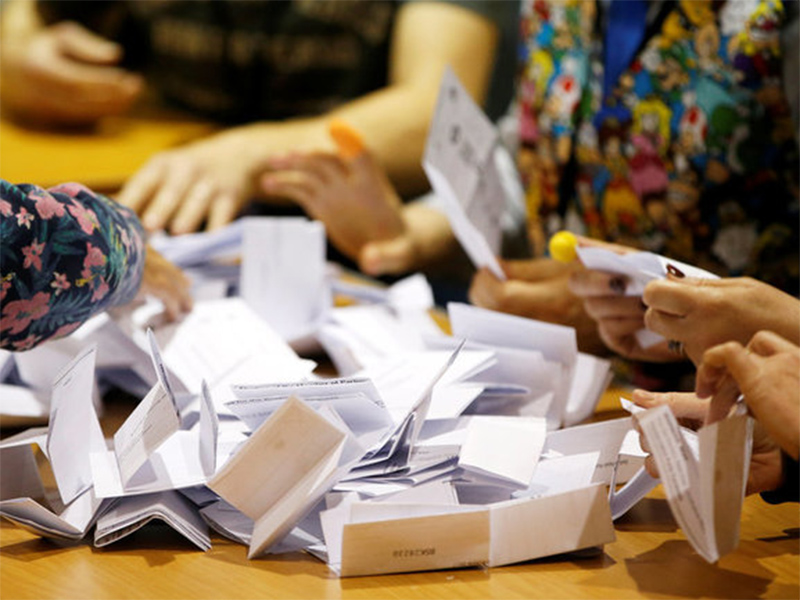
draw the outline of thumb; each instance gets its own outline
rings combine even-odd
[[[413,248],[409,236],[402,235],[391,239],[372,242],[365,245],[360,251],[358,260],[360,269],[366,274],[374,276],[385,274],[399,274],[410,270],[413,256]]]
[[[57,26],[56,35],[60,50],[65,54],[81,62],[106,65],[116,64],[121,60],[123,52],[120,45],[97,35],[79,24],[74,22],[66,22]]]

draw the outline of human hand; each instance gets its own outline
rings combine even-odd
[[[608,348],[626,358],[651,362],[671,362],[679,359],[679,355],[674,352],[666,341],[660,342],[645,348],[640,344],[636,334],[647,326],[645,318],[647,307],[640,296],[625,296],[626,279],[624,276],[595,270],[581,269],[573,271],[569,279],[569,291],[583,302],[584,309],[589,316],[596,321],[599,336]]]
[[[645,288],[643,299],[648,308],[644,321],[648,329],[661,334],[668,339],[681,342],[688,357],[698,366],[702,360],[704,352],[709,348],[728,341],[735,341],[745,345],[759,330],[772,330],[795,343],[800,343],[800,301],[774,287],[750,278],[697,279],[676,277],[671,274],[667,279],[651,281]]]
[[[609,349],[627,358],[652,362],[671,362],[678,358],[665,341],[646,348],[640,345],[636,333],[645,328],[645,313],[647,309],[640,296],[625,296],[627,278],[621,275],[600,271],[581,268],[573,270],[569,279],[569,290],[583,302],[584,309],[589,316],[596,321],[600,338]],[[576,236],[580,247],[601,247],[620,254],[637,251],[632,248]]]
[[[734,341],[716,346],[706,351],[698,371],[696,383],[696,394],[702,398],[711,398],[706,423],[713,423],[727,416],[741,393],[748,408],[774,441],[788,454],[797,460],[800,453],[800,347],[769,331],[762,331],[753,336],[746,349],[738,342]]]
[[[532,259],[513,261],[501,261],[501,266],[507,277],[505,281],[499,279],[487,269],[481,269],[474,275],[469,292],[469,299],[475,305],[492,310],[574,327],[577,333],[579,346],[584,352],[601,352],[605,350],[598,336],[596,325],[586,312],[580,299],[570,291],[568,282],[571,274],[582,267],[577,263],[566,264],[547,259]]]
[[[384,172],[368,151],[364,150],[349,158],[335,153],[325,152],[293,153],[269,159],[266,164],[271,170],[260,178],[261,190],[269,195],[286,197],[298,203],[309,216],[325,223],[327,236],[336,247],[347,256],[358,261],[365,246],[372,242],[405,239],[407,231],[402,215],[402,203]]]
[[[246,139],[236,129],[179,148],[155,154],[125,185],[116,200],[140,214],[143,226],[149,231],[168,229],[171,234],[183,234],[197,231],[204,221],[209,231],[231,223],[254,190],[255,176],[259,166],[257,160],[246,147]]]
[[[63,22],[40,30],[25,38],[20,36],[3,44],[2,69],[4,77],[3,98],[5,105],[20,116],[47,125],[82,125],[94,122],[103,117],[120,114],[127,110],[143,89],[143,81],[140,76],[118,67],[123,52],[119,45],[100,37],[75,22]]]
[[[752,453],[746,489],[747,495],[777,489],[783,481],[781,450],[758,421],[754,429]],[[675,392],[657,393],[642,390],[635,390],[632,397],[634,403],[644,408],[652,408],[662,405],[668,405],[675,416],[682,425],[691,429],[698,429],[705,421],[709,407],[709,401],[698,398],[696,394]],[[645,460],[645,468],[651,476],[658,478],[659,474],[653,456],[649,454]],[[643,450],[649,453],[650,449],[645,436],[640,436],[640,443]]]
[[[166,316],[169,321],[176,321],[182,314],[192,310],[192,299],[190,293],[190,283],[188,279],[180,269],[166,259],[149,245],[147,245],[142,280],[138,296],[150,295],[156,297],[163,303]]]

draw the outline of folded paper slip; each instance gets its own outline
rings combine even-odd
[[[292,528],[354,463],[361,455],[347,442],[352,441],[352,436],[344,423],[335,423],[336,415],[316,412],[301,400],[291,397],[250,436],[244,445],[207,484],[211,489],[255,522],[248,557],[252,558],[262,553],[285,536]]]
[[[614,541],[615,536],[604,486],[596,485],[551,496],[506,501],[487,506],[451,507],[452,511],[437,509],[436,514],[359,523],[358,504],[351,506],[350,521],[343,526],[339,571],[342,576],[356,576],[454,568],[477,565],[500,566],[600,545]]]
[[[694,432],[684,433],[668,406],[660,406],[646,411],[637,417],[659,471],[672,513],[693,548],[711,564],[738,546],[741,512],[750,465],[753,429],[753,420],[745,414],[736,414],[699,430],[695,436]]]

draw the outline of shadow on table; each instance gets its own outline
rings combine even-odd
[[[754,561],[748,568],[760,574],[743,573],[726,568],[725,558],[716,564],[709,564],[693,550],[686,540],[670,540],[652,550],[625,560],[627,571],[641,592],[647,594],[661,594],[672,597],[700,598],[698,597],[733,599],[762,597],[775,579],[775,574]],[[786,596],[781,593],[778,597],[798,597],[798,586],[784,586],[787,593],[792,589],[794,595]],[[748,547],[752,542],[742,542],[736,552],[750,554]],[[764,549],[759,547],[758,556],[765,556]],[[770,590],[772,596],[777,592],[774,588]]]
[[[0,541],[0,561],[5,560],[16,560],[22,562],[32,562],[47,558],[73,550],[78,546],[84,545],[84,541],[74,542],[55,542],[40,537],[36,537],[21,541],[4,543]],[[0,527],[5,528],[14,528],[15,526],[4,522]]]
[[[646,497],[641,500],[627,513],[615,521],[615,528],[620,531],[643,532],[672,532],[678,529],[667,500],[663,499]]]
[[[797,542],[800,538],[800,528],[788,528],[783,531],[784,535],[758,538],[757,541],[770,543],[779,542],[786,542],[786,546],[790,553],[797,555],[800,553],[800,547]]]

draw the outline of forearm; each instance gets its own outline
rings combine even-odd
[[[334,115],[345,120],[361,133],[366,145],[387,174],[402,196],[415,195],[427,188],[427,181],[421,167],[421,160],[434,99],[425,97],[427,92],[395,87],[385,88],[342,106],[332,113],[318,117],[287,120],[279,123],[265,122],[238,127],[217,135],[217,141],[223,146],[228,146],[231,152],[253,165],[253,173],[257,175],[263,158],[295,150],[304,151],[321,150],[336,151],[328,134],[328,123]],[[413,118],[401,118],[404,113]]]
[[[407,197],[417,195],[429,188],[421,164],[429,125],[432,118],[438,84],[431,81],[430,87],[401,85],[383,89],[340,107],[334,114],[351,124],[363,134],[366,145],[384,169],[401,196]]]
[[[327,132],[328,122],[333,115],[344,119],[361,133],[368,148],[387,172],[392,182],[403,196],[415,195],[427,189],[427,182],[421,167],[421,159],[442,76],[446,67],[451,66],[471,95],[480,103],[486,94],[498,36],[495,26],[483,17],[466,9],[444,3],[421,2],[406,4],[401,8],[393,35],[388,86],[343,104],[328,114],[317,117],[294,119],[279,123],[259,123],[238,128],[220,136],[235,135],[239,140],[236,151],[246,157],[253,164],[258,164],[259,157],[291,150],[334,149]]]
[[[111,306],[127,302],[133,298],[141,282],[144,254],[142,231],[137,219],[127,210],[77,184],[67,184],[46,190],[30,185],[16,186],[0,181],[0,230],[2,234],[2,252],[0,256],[3,307],[0,322],[0,346],[18,350],[28,349],[39,343],[66,335],[95,314]]]

